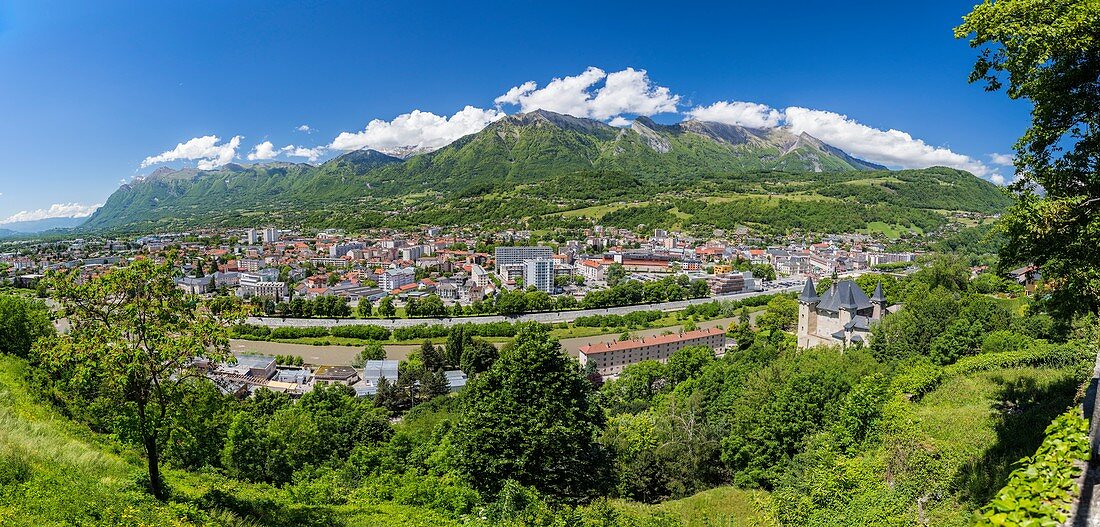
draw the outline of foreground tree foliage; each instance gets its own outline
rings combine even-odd
[[[1100,3],[1096,0],[1055,0],[1047,3],[1028,0],[986,0],[964,18],[964,23],[955,29],[956,38],[968,38],[972,47],[982,50],[969,80],[984,83],[990,92],[1005,88],[1009,98],[1028,100],[1032,105],[1032,124],[1016,144],[1015,166],[1018,178],[1011,188],[1018,201],[1002,223],[1008,242],[1001,251],[1002,261],[1014,264],[1038,264],[1051,282],[1060,307],[1070,313],[1100,310],[1100,259],[1095,258],[1100,242]]]
[[[230,357],[226,330],[227,320],[198,309],[173,282],[174,268],[171,258],[161,265],[142,259],[93,279],[81,280],[77,271],[52,277],[51,284],[72,328],[67,333],[40,342],[35,360],[44,373],[43,379],[49,396],[64,404],[69,411],[85,416],[116,433],[141,445],[147,457],[149,484],[154,495],[161,499],[168,497],[160,471],[162,450],[177,423],[173,418],[189,383],[199,378],[198,361],[227,361]]]
[[[541,325],[531,324],[523,327],[517,335],[513,346],[504,349],[493,365],[467,386],[453,438],[456,451],[455,464],[478,490],[492,494],[498,493],[509,479],[569,502],[585,501],[594,497],[605,488],[609,479],[608,457],[595,438],[604,424],[604,414],[595,400],[592,385]]]
[[[48,308],[42,301],[21,296],[5,294],[0,294],[0,353],[7,353],[25,358],[30,351],[33,344],[37,339],[55,333],[50,320]]]

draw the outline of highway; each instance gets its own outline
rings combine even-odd
[[[246,319],[245,323],[270,327],[331,327],[341,325],[377,325],[391,329],[426,324],[449,326],[460,324],[503,322],[524,322],[533,321],[543,323],[570,322],[579,317],[612,314],[623,315],[631,312],[648,310],[677,311],[694,304],[703,304],[717,300],[724,301],[739,300],[756,296],[801,290],[801,285],[785,286],[755,292],[731,294],[702,298],[660,303],[625,306],[602,309],[594,309],[533,313],[513,316],[491,315],[469,317],[370,319],[344,318],[302,318],[250,317]]]

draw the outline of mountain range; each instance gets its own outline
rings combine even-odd
[[[524,222],[611,201],[645,206],[646,199],[729,196],[780,196],[800,201],[845,200],[871,206],[887,203],[913,208],[990,212],[1005,207],[1007,199],[991,184],[964,172],[941,168],[922,171],[896,171],[856,158],[805,133],[795,135],[783,128],[761,129],[693,120],[665,126],[642,116],[623,129],[594,120],[539,110],[505,117],[438,150],[401,157],[367,149],[350,152],[317,166],[282,162],[248,165],[230,164],[211,170],[161,168],[120,187],[80,228],[96,230],[146,231],[159,228],[246,225],[276,221],[285,224],[355,228],[425,223],[464,224],[501,220]]]

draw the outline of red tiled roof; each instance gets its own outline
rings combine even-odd
[[[677,334],[662,335],[658,336],[632,340],[615,342],[604,342],[592,345],[585,345],[580,348],[580,352],[587,355],[639,348],[648,346],[692,340],[723,333],[723,331],[717,328],[709,328]]]

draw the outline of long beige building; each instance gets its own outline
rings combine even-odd
[[[587,365],[590,361],[594,363],[596,369],[601,375],[610,376],[618,375],[628,365],[647,360],[654,360],[665,362],[676,351],[687,346],[706,346],[714,350],[722,350],[726,344],[726,338],[723,330],[716,328],[710,328],[674,334],[664,335],[624,341],[608,342],[587,345],[580,348],[578,358],[582,365]]]

